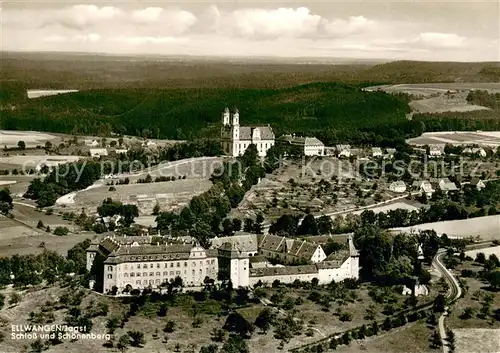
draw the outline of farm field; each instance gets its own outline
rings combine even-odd
[[[464,112],[478,110],[489,110],[490,108],[478,105],[468,104],[466,99],[467,95],[466,93],[458,93],[450,96],[442,95],[435,97],[418,100],[411,101],[409,105],[415,112],[422,113],[427,113],[456,112]]]
[[[478,252],[479,253],[483,253],[488,257],[492,254],[494,254],[500,257],[500,246],[493,246],[495,247],[491,247],[482,249],[477,249],[464,252],[467,253],[465,254],[473,258],[475,258]]]
[[[10,219],[4,217],[0,217],[0,257],[7,257],[16,254],[30,254],[42,252],[43,248],[39,247],[42,242],[45,244],[45,248],[55,251],[65,256],[67,251],[77,243],[94,236],[88,233],[70,234],[66,236],[57,236],[38,230],[38,231]],[[35,220],[41,219],[52,225],[45,217],[42,212]],[[57,218],[57,224],[64,222]],[[12,213],[19,215],[16,210]]]
[[[192,197],[200,194],[209,189],[212,184],[208,179],[183,179],[167,182],[162,182],[142,184],[114,185],[115,191],[109,191],[110,186],[104,185],[94,185],[87,189],[66,195],[58,199],[55,209],[66,212],[79,210],[83,208],[90,211],[94,211],[101,202],[108,197],[123,203],[137,204],[141,215],[150,215],[157,202],[164,211],[180,207],[186,205]]]
[[[500,92],[500,83],[432,83],[428,84],[404,84],[375,86],[366,88],[367,91],[384,91],[388,93],[404,93],[419,97],[409,103],[410,107],[416,112],[421,113],[462,112],[477,110],[489,110],[489,108],[477,105],[468,104],[466,99],[469,91],[478,89],[486,90],[492,93]]]
[[[12,169],[16,168],[23,171],[27,171],[38,166],[46,165],[49,167],[53,167],[62,164],[76,161],[83,158],[81,156],[77,156],[39,155],[15,155],[17,156],[0,157],[0,167],[5,167],[8,169]]]
[[[448,91],[467,91],[475,89],[480,90],[486,90],[492,92],[500,92],[500,83],[496,83],[492,82],[493,83],[426,83],[408,84],[386,85],[374,86],[365,88],[365,90],[371,91],[378,90],[382,90],[388,92],[395,92],[393,93],[401,92],[418,95],[429,95],[437,93],[445,93]]]
[[[24,141],[27,148],[34,148],[39,145],[39,146],[43,146],[48,141],[53,142],[58,140],[57,136],[47,133],[40,132],[34,131],[22,131],[0,130],[0,144],[3,148],[4,146],[11,147],[17,147],[18,141]]]
[[[442,132],[431,132],[425,133],[418,137],[412,138],[407,140],[407,144],[419,146],[430,144],[439,144],[446,145],[444,144],[461,145],[471,145],[475,144],[485,146],[489,146],[493,147],[500,146],[500,131],[478,132],[471,131],[467,132],[456,132],[444,131]]]
[[[182,177],[186,176],[187,179],[209,179],[213,172],[218,168],[222,166],[223,158],[217,157],[200,157],[198,158],[194,158],[162,163],[139,171],[131,173],[125,172],[121,174],[114,175],[109,179],[112,180],[128,177],[130,181],[134,182],[141,178],[142,179],[149,174],[153,179],[157,177]],[[122,172],[118,170],[115,172]]]
[[[441,349],[432,349],[429,345],[429,339],[434,331],[428,328],[425,322],[419,321],[377,336],[351,342],[350,346],[341,346],[336,349],[336,352],[343,353],[357,353],[361,352],[378,353],[438,353],[442,351]]]
[[[406,232],[421,230],[435,230],[439,235],[446,234],[449,236],[464,237],[473,237],[480,236],[482,240],[500,239],[500,215],[493,215],[491,216],[480,217],[461,220],[447,221],[421,224],[410,227],[400,228],[396,229],[397,231]]]

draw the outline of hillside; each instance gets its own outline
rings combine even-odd
[[[398,61],[380,64],[372,60],[339,59],[333,58],[320,59],[316,58],[293,59],[266,59],[183,57],[164,57],[112,56],[92,54],[62,53],[21,53],[3,52],[2,57],[2,66],[0,74],[0,83],[16,82],[31,88],[85,89],[141,87],[157,88],[280,88],[315,82],[374,83],[416,83],[439,82],[500,82],[500,63],[473,63]]]
[[[333,83],[315,83],[290,88],[276,89],[131,89],[92,90],[29,100],[10,110],[2,112],[1,127],[5,129],[22,130],[35,130],[79,134],[107,134],[115,132],[160,138],[179,139],[213,136],[218,136],[221,110],[226,106],[238,105],[242,124],[270,124],[278,134],[289,132],[300,132],[319,135],[331,143],[351,139],[373,138],[353,136],[352,131],[383,131],[388,132],[390,128],[406,122],[405,117],[409,107],[404,96],[394,96],[381,92],[364,92],[360,87]]]

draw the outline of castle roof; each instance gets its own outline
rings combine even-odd
[[[211,239],[211,248],[218,248],[225,243],[230,242],[228,243],[236,244],[239,249],[243,252],[258,252],[258,242],[256,234],[245,234],[241,235],[237,235],[225,237],[215,238]]]
[[[309,274],[313,274],[318,272],[318,268],[314,265],[304,265],[300,266],[281,266],[258,268],[250,268],[250,277],[258,277],[273,276],[286,275]]]

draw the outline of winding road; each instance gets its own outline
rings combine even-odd
[[[444,265],[442,262],[442,256],[446,253],[446,249],[440,249],[434,258],[433,265],[444,277],[449,286],[448,298],[447,298],[450,303],[455,302],[461,296],[462,292],[460,285],[456,279],[451,273]],[[449,312],[449,307],[446,305],[445,310],[439,319],[438,324],[439,330],[443,351],[443,353],[449,353],[449,348],[446,342],[446,331],[444,321]]]

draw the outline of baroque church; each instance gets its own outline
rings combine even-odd
[[[226,107],[222,115],[221,142],[222,150],[228,155],[235,157],[243,154],[250,144],[256,145],[259,157],[264,157],[271,146],[275,145],[275,135],[270,126],[240,126],[239,121],[239,112],[236,106],[231,114],[230,109]]]

